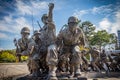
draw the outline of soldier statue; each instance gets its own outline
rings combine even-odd
[[[97,64],[98,62],[99,64],[100,52],[96,47],[94,47],[90,50],[91,56],[91,65],[93,70],[98,70],[96,71],[100,72],[100,70]]]
[[[82,71],[88,71],[89,63],[88,58],[87,60],[86,55],[89,53],[85,50],[82,50],[81,53],[82,53],[81,58],[82,58],[82,62],[81,67]]]
[[[51,3],[49,5],[49,11],[47,16],[47,14],[43,14],[42,18],[41,19],[44,24],[43,28],[41,30],[41,37],[42,45],[40,49],[40,53],[41,51],[42,55],[46,55],[44,56],[45,60],[44,63],[46,63],[49,69],[48,76],[49,77],[55,77],[56,76],[56,72],[55,74],[57,68],[56,65],[57,67],[58,54],[57,53],[55,41],[56,41],[56,28],[52,18],[54,18],[51,16],[53,16],[52,12],[54,7],[54,5],[55,4]]]
[[[109,66],[108,61],[108,59],[104,49],[103,49],[101,53],[100,54],[100,60],[104,69],[106,72],[107,73],[108,73],[110,69],[109,70],[108,64]]]
[[[36,57],[35,57],[37,53],[35,41],[31,38],[29,38],[30,31],[28,27],[23,27],[21,31],[21,36],[23,37],[18,40],[18,44],[20,49],[19,48],[20,52],[19,54],[22,56],[29,56],[28,62],[27,66],[28,64],[28,68],[30,72],[30,76],[38,76],[40,72],[39,71],[39,65],[36,60]]]
[[[63,55],[65,55],[67,61],[68,59],[70,66],[70,73],[69,77],[71,77],[75,76],[76,77],[81,75],[80,65],[81,63],[81,52],[79,46],[81,44],[85,44],[85,40],[83,39],[85,39],[82,31],[78,25],[78,21],[79,22],[77,18],[73,16],[72,16],[70,17],[69,17],[68,21],[68,25],[65,29],[61,30],[59,34],[58,33],[57,43],[58,47],[63,46],[60,48],[58,49],[61,49],[62,48],[61,53]]]

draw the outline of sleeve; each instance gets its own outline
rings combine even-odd
[[[48,22],[47,25],[49,30],[51,30],[55,29],[55,25],[54,22]]]
[[[60,32],[57,37],[56,43],[58,47],[59,45],[59,48],[62,44],[63,37],[63,33],[61,32]]]
[[[80,38],[79,36],[80,41],[80,45],[85,46],[85,36],[81,28],[80,31]]]
[[[18,46],[21,52],[22,49],[25,49],[25,47],[23,43],[21,37],[18,41]]]
[[[28,47],[27,50],[23,51],[22,54],[24,56],[28,56],[33,53],[33,52],[35,45],[35,44],[34,40],[32,40],[28,43]]]

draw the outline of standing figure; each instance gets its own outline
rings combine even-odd
[[[81,69],[84,71],[88,71],[89,63],[88,59],[86,58],[86,54],[88,54],[86,50],[83,50],[81,51],[82,55],[81,56],[82,60]]]
[[[41,37],[42,45],[40,50],[41,54],[42,52],[44,56],[45,54],[45,62],[43,63],[46,63],[49,68],[49,73],[48,77],[52,77],[56,76],[56,72],[55,74],[57,68],[56,65],[57,65],[58,55],[56,48],[56,43],[55,45],[56,37],[56,32],[55,23],[54,25],[52,17],[52,13],[54,6],[53,2],[52,4],[51,2],[49,5],[49,11],[48,15],[46,14],[43,15],[41,19],[44,24],[44,25],[41,31]]]
[[[29,56],[28,62],[27,66],[28,64],[28,68],[30,72],[30,76],[38,76],[39,70],[38,71],[39,67],[39,66],[37,62],[36,63],[36,58],[34,57],[36,53],[35,47],[35,43],[33,39],[29,38],[30,31],[28,27],[23,27],[21,31],[21,36],[23,37],[18,40],[18,44],[20,49],[19,48],[20,52],[19,54],[22,56]]]
[[[104,69],[106,72],[107,74],[109,72],[109,68],[108,65],[110,65],[106,62],[108,62],[107,57],[105,51],[106,50],[102,50],[102,52],[100,54],[100,59],[102,60],[100,60]]]
[[[100,70],[98,66],[97,65],[98,62],[99,64],[100,52],[97,48],[94,47],[91,51],[90,49],[91,55],[91,59],[92,57],[91,63],[93,71],[94,70],[96,70],[100,72]]]
[[[72,77],[74,76],[76,77],[81,75],[80,65],[81,63],[81,52],[79,46],[81,44],[83,44],[84,46],[85,42],[85,38],[82,31],[78,25],[78,21],[79,22],[77,18],[73,16],[71,16],[70,18],[69,16],[68,23],[68,27],[64,28],[66,29],[61,30],[59,34],[58,35],[57,42],[58,46],[61,46],[62,44],[62,49],[61,51],[63,52],[61,52],[64,56],[65,54],[66,60],[69,60],[70,68],[70,76],[68,77]],[[68,58],[70,59],[67,59]]]

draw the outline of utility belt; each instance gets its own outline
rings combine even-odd
[[[65,47],[66,46],[70,47],[68,46],[73,47],[80,44],[77,43],[73,44],[67,44],[63,43]]]
[[[63,53],[72,53],[73,48],[78,44],[76,44],[68,45],[64,44],[63,49]]]

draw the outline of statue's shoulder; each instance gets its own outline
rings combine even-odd
[[[69,32],[68,27],[66,27],[59,32],[62,34],[67,34]]]
[[[19,38],[18,41],[18,43],[22,43],[22,38]]]
[[[32,38],[29,38],[28,42],[31,43],[35,41],[34,37],[30,37]]]
[[[79,27],[78,27],[75,29],[79,32],[83,32],[83,30]]]
[[[60,30],[60,32],[66,32],[68,28],[68,25],[66,25],[62,26],[62,28]]]

